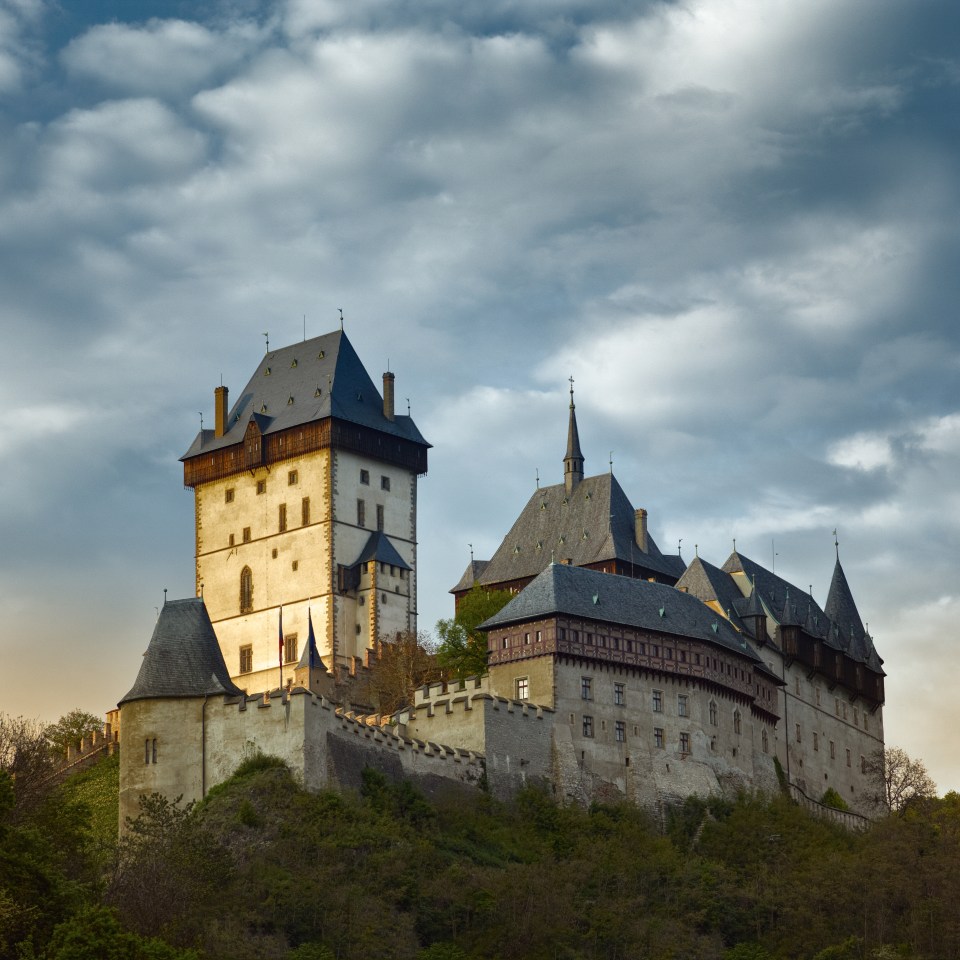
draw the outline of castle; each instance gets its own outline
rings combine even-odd
[[[164,604],[134,687],[120,700],[121,822],[137,812],[139,796],[153,791],[198,800],[252,751],[284,757],[308,788],[357,787],[364,767],[417,780],[426,790],[483,788],[507,798],[527,783],[542,783],[564,803],[627,798],[654,811],[692,794],[775,789],[784,777],[797,798],[813,804],[829,789],[856,811],[867,813],[867,758],[883,745],[883,669],[837,557],[826,605],[735,550],[722,566],[662,553],[647,529],[647,510],[633,508],[612,472],[586,477],[571,386],[563,483],[536,490],[490,562],[472,561],[452,592],[458,602],[472,587],[510,589],[514,597],[482,626],[488,637],[487,676],[426,686],[401,712],[388,716],[357,714],[342,679],[363,670],[379,641],[416,628],[417,478],[427,471],[427,444],[411,418],[395,413],[393,373],[385,373],[380,395],[342,330],[267,354],[231,409],[226,386],[215,388],[215,429],[201,431],[184,456],[184,482],[196,495],[196,597]]]

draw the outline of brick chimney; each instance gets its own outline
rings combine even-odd
[[[225,435],[227,431],[228,403],[228,388],[223,385],[215,388],[215,437],[219,438]]]
[[[394,385],[395,378],[394,374],[388,371],[383,374],[383,412],[386,419],[392,422],[395,418]]]
[[[648,552],[647,517],[647,511],[643,508],[635,510],[635,537],[637,545],[644,553]]]

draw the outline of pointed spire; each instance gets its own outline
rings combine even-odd
[[[862,621],[838,557],[836,561],[824,611],[828,618],[840,627],[842,633],[848,628],[855,646],[864,635]]]
[[[790,597],[789,588],[787,588],[786,593],[784,606],[780,621],[781,626],[795,626],[799,625],[799,621],[796,610],[796,605],[791,601]]]
[[[573,386],[574,380],[572,375],[569,379],[570,385],[570,394],[569,417],[567,452],[564,461],[564,473],[566,492],[570,494],[583,478],[583,472],[584,458],[580,446],[573,394]]]

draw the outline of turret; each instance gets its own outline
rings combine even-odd
[[[564,459],[564,477],[566,493],[569,495],[583,479],[584,473],[584,458],[580,447],[573,395],[573,378],[571,377],[567,452]]]

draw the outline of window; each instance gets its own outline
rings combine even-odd
[[[150,764],[150,740],[146,738],[145,743],[145,764]]]
[[[509,646],[509,638],[505,636],[502,639],[502,648],[506,650]]]
[[[266,493],[266,480],[258,480],[256,484],[256,491],[258,495]]]
[[[538,643],[542,641],[542,631],[538,629],[535,633],[535,641]]]
[[[581,696],[583,700],[588,700],[592,699],[592,679],[589,677],[581,677]]]
[[[591,738],[594,736],[594,730],[593,717],[591,716],[584,715],[582,719],[582,731],[584,737]]]
[[[762,753],[769,753],[768,735],[765,728],[762,732]]]
[[[664,738],[664,732],[663,728],[655,727],[654,730],[654,739],[655,747],[663,750],[665,741]]]
[[[652,693],[652,708],[653,712],[663,712],[662,691],[654,690]]]
[[[795,692],[798,697],[801,693],[800,681],[800,677],[796,675],[795,680]]]
[[[682,695],[678,695],[678,716],[683,717],[688,717],[688,700],[687,695]]]
[[[735,734],[740,735],[742,731],[742,725],[741,714],[739,710],[734,711],[734,730]]]
[[[376,507],[376,528],[379,532],[384,530],[384,506],[379,503]]]
[[[861,774],[865,774],[867,771],[866,758],[861,754],[860,761],[860,770]]]
[[[801,737],[801,726],[798,722],[795,726],[795,738],[797,743],[802,742]]]
[[[252,645],[241,646],[239,653],[239,672],[242,674],[252,672],[253,666]]]
[[[813,748],[815,752],[819,752],[819,737],[818,733],[814,732],[813,735]]]
[[[232,547],[235,545],[235,534],[231,533],[229,536],[229,546]]]
[[[227,488],[225,491],[225,503],[230,503],[234,502],[235,494],[235,488]]]
[[[841,712],[840,707],[840,703],[839,698],[835,698],[835,715],[839,717]]]
[[[690,754],[690,737],[689,733],[681,732],[679,739],[680,752],[683,754]]]
[[[240,576],[240,614],[253,612],[253,593],[252,570],[246,565],[242,570]]]
[[[310,497],[304,497],[301,502],[301,524],[304,526],[309,525],[310,521]]]
[[[716,726],[718,721],[717,718],[717,705],[715,701],[711,701],[709,705],[709,720],[710,724]]]
[[[625,721],[615,721],[615,740],[618,742],[625,742],[626,738],[626,730]]]
[[[835,742],[831,740],[830,743],[830,758],[835,759],[836,752],[835,747]]]
[[[529,695],[529,678],[524,677],[516,679],[516,694],[515,699],[520,700],[528,699]]]
[[[858,708],[854,707],[853,710],[853,721],[855,726],[859,726],[859,713]]]
[[[298,470],[292,470],[288,472],[288,485],[296,485],[298,482]]]
[[[370,475],[368,470],[362,469],[360,471],[360,483],[364,485],[369,485],[370,479]]]
[[[287,663],[297,660],[297,633],[284,635],[284,645],[283,660]]]
[[[365,501],[361,499],[357,499],[357,525],[360,527],[365,527]]]
[[[244,527],[242,533],[242,537],[244,544],[251,541],[251,527]]]
[[[298,560],[293,560],[291,566],[292,571],[296,572],[298,570],[299,562]]]
[[[614,704],[621,706],[625,704],[625,684],[621,682],[614,682]]]
[[[846,765],[847,767],[851,767],[851,749],[846,749],[845,753]]]
[[[529,645],[531,641],[530,640],[530,633],[525,631],[524,636],[524,643],[525,645]]]
[[[283,503],[279,505],[278,512],[278,529],[281,534],[287,530],[287,505]]]
[[[381,490],[388,491],[391,489],[390,482],[390,478],[387,476],[381,476]]]

